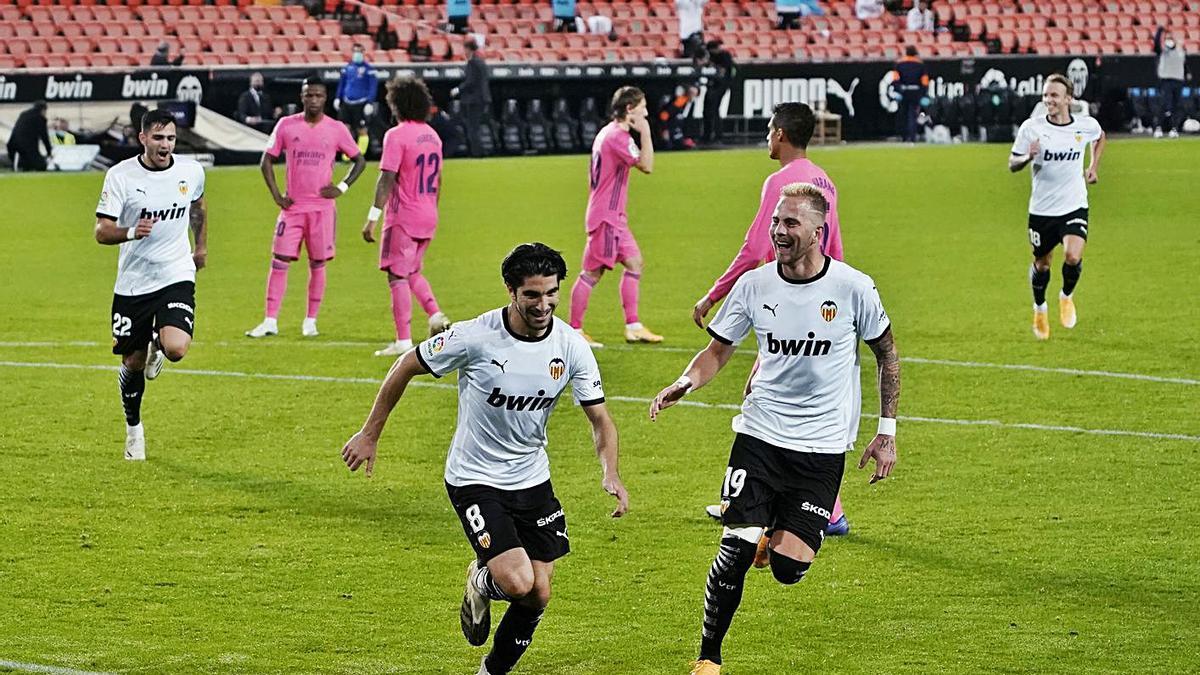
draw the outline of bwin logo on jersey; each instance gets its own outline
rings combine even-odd
[[[807,335],[807,339],[796,340],[792,339],[776,339],[771,331],[767,333],[768,352],[772,354],[782,354],[786,356],[820,356],[828,354],[832,346],[832,342],[828,340],[815,340],[815,333],[810,331]]]
[[[507,395],[498,387],[494,387],[492,391],[487,398],[487,403],[496,408],[502,408],[512,411],[535,411],[549,408],[554,402],[555,398],[545,396],[545,390],[538,390],[537,396],[527,396]]]
[[[151,210],[144,208],[140,211],[139,219],[154,219],[161,221],[173,220],[181,217],[187,212],[187,206],[182,206],[172,203],[171,207],[166,209]]]
[[[1048,149],[1043,151],[1043,161],[1074,161],[1080,159],[1082,154],[1079,150],[1070,150],[1058,152],[1052,152]]]
[[[835,302],[827,299],[820,307],[820,313],[823,319],[827,322],[831,322],[837,315],[837,306]]]

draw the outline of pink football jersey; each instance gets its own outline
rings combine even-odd
[[[272,133],[266,153],[276,158],[286,152],[286,195],[293,200],[292,212],[321,210],[332,206],[332,200],[321,197],[318,190],[331,183],[334,164],[338,151],[355,158],[360,152],[349,131],[342,123],[324,115],[319,122],[311,126],[305,121],[303,112],[280,119]]]
[[[626,209],[630,170],[639,160],[640,152],[629,131],[623,128],[614,120],[601,129],[593,142],[590,171],[590,189],[585,221],[587,230],[591,232],[606,222],[615,225],[627,225]]]
[[[432,239],[438,224],[438,201],[442,160],[442,142],[432,127],[423,122],[403,121],[388,131],[384,138],[380,169],[397,173],[397,179],[385,209],[385,227],[400,227],[410,237],[416,239]]]

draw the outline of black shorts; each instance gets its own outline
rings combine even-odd
[[[1088,216],[1088,208],[1082,208],[1060,216],[1047,216],[1028,214],[1028,231],[1029,239],[1035,257],[1042,257],[1051,251],[1068,235],[1075,235],[1087,240]]]
[[[192,336],[194,327],[194,281],[182,281],[144,295],[128,296],[113,294],[112,319],[113,353],[124,356],[147,348],[155,330],[164,326],[174,326]]]
[[[778,447],[748,435],[737,434],[733,444],[721,494],[724,524],[731,527],[748,526],[762,526],[792,532],[815,551],[819,550],[839,490],[845,463],[844,453],[833,454],[796,451]]]
[[[523,547],[531,560],[550,562],[570,552],[566,518],[561,505],[554,493],[549,480],[539,485],[519,490],[504,490],[484,485],[474,484],[458,487],[446,484],[450,500],[461,521],[464,531],[479,560],[483,563],[510,549]]]

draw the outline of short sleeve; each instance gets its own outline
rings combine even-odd
[[[278,158],[285,150],[285,140],[286,135],[281,128],[285,125],[285,120],[281,119],[276,125],[268,139],[268,144],[265,153],[274,158]]]
[[[100,197],[96,209],[96,216],[107,218],[117,221],[123,210],[125,199],[124,181],[110,171],[105,178]]]
[[[604,402],[605,400],[599,368],[591,349],[584,345],[580,345],[572,351],[570,368],[571,382],[574,399],[582,406],[596,405]]]
[[[884,309],[880,296],[874,282],[869,280],[870,288],[863,287],[856,292],[854,314],[854,325],[859,336],[867,343],[875,342],[885,334],[890,326],[890,320]]]
[[[1102,134],[1102,129],[1098,121],[1094,118],[1088,117],[1086,126],[1087,128],[1087,134],[1086,141],[1090,143],[1098,140]]]
[[[196,186],[193,194],[192,201],[194,202],[204,197],[206,184],[206,175],[202,166],[196,165]]]
[[[623,163],[627,165],[632,165],[638,163],[640,156],[640,150],[631,136],[625,133],[624,138],[613,139],[612,146]]]
[[[349,158],[354,158],[361,154],[361,151],[347,127],[339,122],[337,124],[339,128],[338,139],[338,147],[339,151]]]
[[[1029,148],[1032,140],[1032,129],[1028,119],[1021,125],[1016,135],[1012,149],[1012,155],[1023,155],[1029,152]]]
[[[735,284],[714,318],[706,330],[712,338],[727,345],[736,345],[747,336],[752,328],[752,316],[748,301],[749,292],[751,285],[747,276],[743,275]]]
[[[426,370],[435,377],[441,377],[449,372],[464,367],[469,361],[469,339],[467,334],[462,328],[452,328],[447,331],[434,336],[422,342],[417,346],[416,353],[417,359]]]
[[[398,134],[390,133],[385,136],[379,168],[383,171],[387,171],[398,173],[404,157],[404,146]]]

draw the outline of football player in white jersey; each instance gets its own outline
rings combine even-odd
[[[458,422],[443,474],[448,494],[477,558],[469,564],[460,621],[464,636],[473,647],[486,643],[490,629],[490,600],[504,600],[510,603],[496,631],[491,652],[481,662],[479,674],[507,674],[528,647],[550,597],[554,560],[570,552],[566,517],[551,485],[546,445],[546,425],[559,397],[569,387],[589,420],[602,470],[602,488],[618,500],[612,517],[620,517],[628,510],[628,495],[619,475],[617,431],[606,408],[599,369],[585,338],[554,315],[567,266],[559,253],[540,243],[517,246],[503,261],[502,273],[511,304],[454,325],[449,331],[432,337],[400,357],[388,373],[364,426],[345,444],[341,456],[352,472],[365,464],[368,475],[373,471],[378,440],[388,417],[410,381],[417,375],[458,373]]]
[[[179,361],[188,351],[193,334],[195,314],[194,285],[196,270],[205,266],[207,225],[204,169],[194,160],[173,155],[176,138],[175,120],[169,112],[154,109],[143,117],[139,139],[145,150],[138,156],[118,163],[108,170],[96,211],[95,239],[101,244],[119,246],[118,269],[112,306],[113,353],[122,357],[119,380],[127,427],[125,459],[145,460],[145,439],[140,412],[146,379],[156,379],[166,360]],[[195,245],[189,243],[189,230]]]
[[[1038,340],[1047,340],[1050,335],[1046,297],[1054,248],[1062,243],[1064,259],[1062,267],[1063,285],[1059,295],[1059,313],[1061,326],[1073,329],[1078,319],[1072,295],[1082,273],[1082,257],[1088,233],[1088,198],[1086,185],[1098,182],[1098,167],[1105,145],[1105,135],[1098,122],[1090,116],[1076,116],[1071,113],[1072,85],[1064,75],[1054,73],[1045,80],[1042,101],[1048,114],[1028,118],[1019,129],[1008,161],[1009,171],[1016,172],[1032,163],[1032,188],[1029,203],[1028,234],[1033,253],[1030,277],[1034,298],[1033,333]],[[1091,158],[1086,172],[1083,167],[1085,151],[1090,147]]]
[[[753,331],[757,341],[760,367],[732,425],[735,437],[721,492],[724,528],[719,549],[708,575],[700,652],[692,672],[696,675],[715,675],[720,672],[722,642],[741,599],[745,576],[766,533],[765,553],[776,580],[790,585],[802,580],[819,550],[843,474],[844,460],[859,413],[857,390],[859,339],[866,341],[878,363],[881,408],[878,432],[860,458],[859,469],[875,458],[872,484],[889,476],[896,461],[895,430],[900,385],[899,361],[886,312],[871,277],[822,253],[821,244],[829,205],[821,189],[807,182],[784,186],[772,219],[771,234],[777,261],[743,274],[708,328],[712,341],[696,355],[680,379],[662,390],[650,405],[650,419],[711,380],[732,356],[738,343]]]

